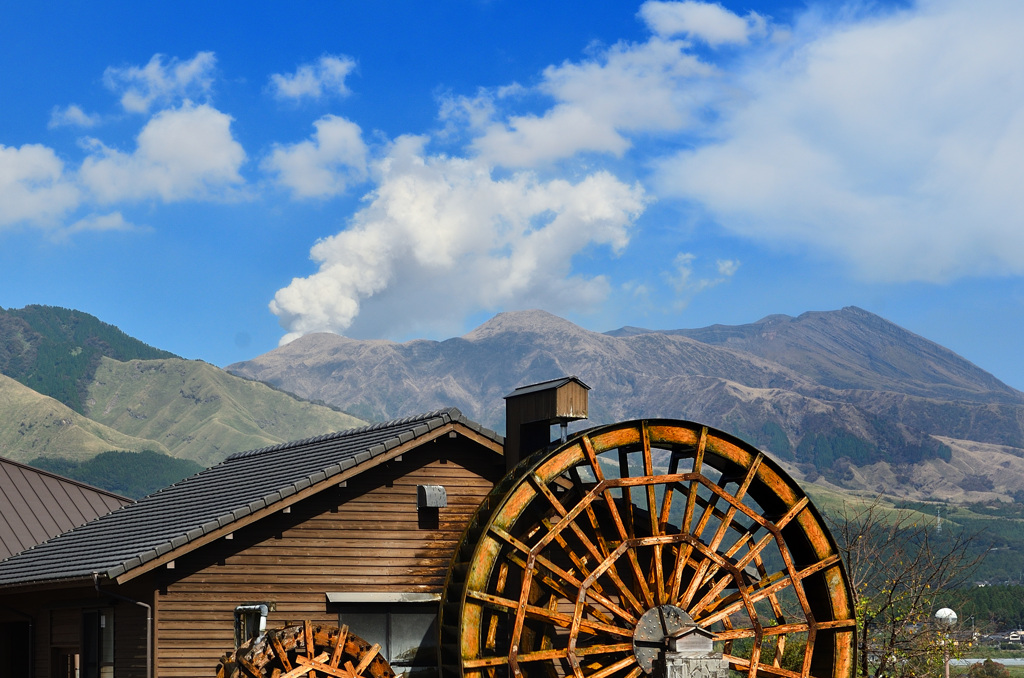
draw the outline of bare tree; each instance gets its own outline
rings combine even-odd
[[[964,533],[950,525],[939,535],[935,520],[924,520],[920,513],[887,507],[877,498],[871,502],[858,505],[844,504],[842,510],[828,516],[831,529],[845,561],[854,591],[857,616],[860,662],[859,675],[899,677],[919,675],[941,663],[945,653],[950,652],[949,630],[937,628],[931,617],[937,608],[954,605],[952,597],[985,555],[974,548],[977,535]]]

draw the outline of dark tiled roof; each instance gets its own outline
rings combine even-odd
[[[128,498],[7,459],[0,458],[0,559],[6,558],[114,510],[132,501]]]
[[[458,409],[453,408],[233,455],[222,463],[0,563],[0,586],[89,577],[94,571],[112,579],[166,553],[392,449],[450,423],[460,423],[501,444],[502,437],[465,418]]]

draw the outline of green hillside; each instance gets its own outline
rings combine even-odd
[[[30,305],[20,309],[0,309],[0,372],[40,393],[58,400],[77,412],[84,412],[84,398],[86,390],[102,357],[119,360],[172,358],[174,354],[157,349],[129,336],[116,327],[83,312],[51,306]]]
[[[41,458],[81,462],[104,452],[149,450],[209,466],[233,453],[361,425],[365,422],[335,409],[306,402],[264,385],[227,374],[212,365],[183,359],[144,343],[84,312],[56,307],[33,305],[18,309],[0,309],[0,375],[6,375],[0,383],[0,455],[21,461]]]
[[[207,467],[233,453],[359,426],[365,422],[343,412],[302,400],[261,383],[235,377],[207,363],[177,359],[118,361],[103,357],[87,390],[86,414],[95,421],[129,435],[153,441],[168,450],[171,456],[193,460]]]
[[[38,393],[6,376],[0,375],[0,455],[23,463],[38,457],[56,457],[75,460],[84,460],[111,449],[134,451],[149,449],[169,453],[160,442],[134,437],[92,420],[72,410],[58,401]]]
[[[28,462],[32,466],[131,498],[140,498],[175,483],[184,478],[204,470],[202,466],[190,460],[173,458],[150,450],[138,452],[107,451],[82,462],[59,458],[39,457]]]

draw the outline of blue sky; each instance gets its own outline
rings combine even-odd
[[[155,346],[222,366],[272,349],[282,340],[316,330],[396,340],[457,337],[499,311],[541,307],[599,332],[627,325],[662,328],[748,323],[770,314],[861,306],[960,353],[1016,388],[1024,388],[1024,364],[1017,358],[1024,320],[1024,4],[1014,0],[829,3],[779,2],[511,2],[500,0],[343,2],[0,3],[0,307],[53,304],[87,311]]]

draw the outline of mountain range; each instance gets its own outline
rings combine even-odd
[[[664,331],[624,328],[602,335],[542,311],[503,312],[462,337],[439,341],[362,341],[331,334],[310,334],[251,360],[227,366],[228,372],[271,384],[302,397],[330,403],[368,420],[386,419],[453,405],[484,425],[504,430],[504,396],[518,386],[572,373],[591,386],[589,425],[642,417],[671,417],[703,422],[745,438],[774,454],[800,477],[869,492],[886,492],[909,498],[978,501],[1024,497],[1024,396],[953,352],[862,309],[849,307],[837,311],[805,313],[797,317],[775,315],[747,325]]]
[[[636,418],[671,417],[703,422],[746,439],[772,454],[799,478],[846,491],[880,492],[905,499],[967,502],[1024,501],[1024,395],[949,350],[866,311],[853,307],[792,317],[777,315],[746,325],[658,331],[629,327],[601,334],[542,311],[503,312],[464,336],[443,341],[369,341],[316,333],[224,370],[150,347],[87,314],[67,309],[33,306],[0,312],[0,454],[21,461],[48,459],[51,464],[80,463],[108,450],[149,451],[210,466],[232,453],[454,405],[489,428],[504,430],[504,396],[521,385],[574,374],[591,386],[589,419],[578,427]]]

